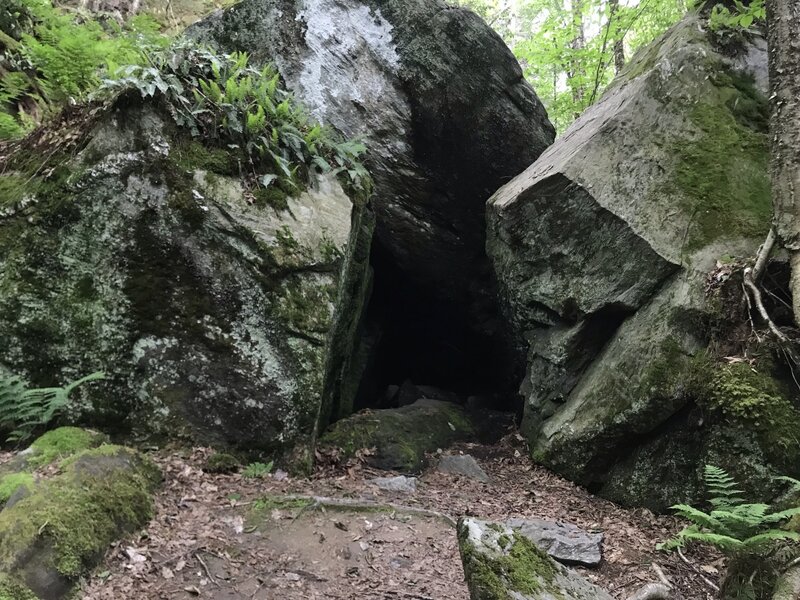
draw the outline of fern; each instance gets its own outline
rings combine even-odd
[[[73,382],[63,387],[39,388],[28,388],[22,379],[16,376],[0,378],[0,428],[11,431],[7,441],[24,441],[31,437],[36,428],[50,423],[67,404],[71,394],[78,386],[105,378],[104,373],[96,372]]]
[[[787,545],[795,545],[800,539],[800,534],[779,527],[800,513],[800,506],[776,511],[766,504],[745,502],[737,482],[725,470],[708,464],[704,471],[705,484],[712,510],[708,513],[686,504],[680,504],[672,507],[676,514],[692,523],[671,539],[657,546],[661,550],[671,550],[682,547],[689,542],[703,543],[714,547],[740,565],[748,565],[750,577],[742,577],[742,573],[731,573],[728,587],[736,598],[742,599],[755,597],[754,581],[758,581],[762,572],[773,572],[772,567],[764,568],[765,564],[776,563],[786,564],[798,554],[797,549],[787,550]],[[800,482],[790,478],[778,478],[800,489]]]

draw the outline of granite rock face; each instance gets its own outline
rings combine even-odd
[[[230,170],[224,151],[208,149],[179,135],[157,111],[135,103],[117,107],[98,120],[80,152],[63,166],[64,176],[38,188],[38,193],[7,209],[0,226],[0,367],[21,374],[37,386],[59,384],[92,371],[106,371],[106,380],[80,389],[68,417],[106,428],[159,437],[188,437],[204,443],[270,452],[307,466],[317,425],[337,395],[365,295],[371,222],[363,203],[355,202],[332,176],[314,178],[305,191],[287,201],[287,210],[259,207],[248,200],[238,171]]]
[[[739,450],[748,455],[756,425],[736,423],[740,436],[718,444],[725,435],[692,412],[699,406],[710,414],[710,383],[730,374],[728,367],[704,362],[713,324],[721,316],[720,303],[708,298],[706,276],[722,260],[753,255],[769,229],[771,210],[768,159],[765,40],[755,35],[733,59],[716,47],[694,14],[636,55],[609,89],[528,169],[498,191],[488,202],[488,250],[496,272],[508,318],[528,352],[528,371],[521,388],[525,401],[523,428],[537,461],[619,502],[661,509],[695,495],[703,464]],[[692,444],[667,446],[677,430],[692,438]],[[761,480],[776,465],[760,464]],[[655,443],[669,454],[652,451]],[[729,459],[724,465],[739,473]]]
[[[431,296],[444,300],[471,317],[464,322],[491,335],[496,333],[496,300],[485,254],[485,200],[500,186],[528,166],[553,140],[554,130],[532,88],[524,81],[519,64],[502,41],[476,14],[438,0],[247,0],[213,15],[191,29],[191,35],[225,49],[247,51],[255,62],[275,63],[287,85],[318,119],[333,126],[348,137],[362,137],[370,150],[367,164],[375,182],[376,240],[400,273]]]

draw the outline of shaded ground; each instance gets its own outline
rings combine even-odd
[[[622,600],[643,584],[659,581],[651,564],[656,563],[675,586],[674,600],[705,600],[713,597],[698,571],[713,581],[721,565],[716,557],[688,554],[689,566],[675,556],[657,552],[653,546],[681,528],[675,519],[655,516],[647,511],[627,511],[595,497],[530,462],[521,441],[514,434],[495,446],[465,445],[457,449],[475,456],[492,479],[487,485],[428,469],[413,494],[384,493],[367,481],[378,474],[358,463],[322,468],[312,479],[294,480],[279,472],[257,480],[237,475],[208,475],[200,469],[210,450],[200,448],[189,454],[155,453],[165,475],[165,484],[157,499],[157,515],[146,531],[111,548],[105,561],[85,583],[80,597],[86,600],[211,598],[216,599],[371,599],[468,600],[453,528],[442,518],[398,510],[334,510],[275,503],[275,495],[298,494],[356,500],[360,503],[392,503],[457,516],[468,514],[490,519],[533,517],[562,520],[605,533],[604,560],[600,568],[581,572]]]

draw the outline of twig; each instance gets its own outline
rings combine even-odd
[[[659,579],[666,587],[671,589],[673,586],[666,576],[661,568],[657,563],[653,562],[651,566],[657,575]]]
[[[211,582],[218,587],[220,587],[219,583],[215,579],[212,575],[207,565],[200,555],[200,552],[195,552],[194,556],[195,556],[202,566],[206,574]]]
[[[647,584],[638,590],[634,595],[629,597],[628,600],[669,600],[670,587],[663,584]]]
[[[744,284],[750,291],[754,303],[759,313],[774,336],[782,343],[789,343],[787,336],[780,331],[770,317],[763,303],[761,292],[755,282],[754,271],[756,269],[747,267],[744,271],[743,278]]]
[[[703,575],[685,556],[681,550],[678,546],[677,552],[682,561],[692,569],[700,578],[707,585],[712,589],[718,593],[721,589],[714,583]]]
[[[776,236],[774,228],[770,228],[766,239],[759,249],[757,255],[756,261],[752,271],[753,282],[758,283],[763,275],[765,269],[770,255],[776,241]]]

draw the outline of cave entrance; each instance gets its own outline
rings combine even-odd
[[[500,334],[503,321],[499,313],[486,315],[478,325],[469,313],[469,308],[451,300],[443,300],[439,294],[416,281],[396,266],[386,250],[375,239],[370,258],[374,275],[372,292],[366,313],[365,332],[370,359],[355,400],[354,409],[373,408],[392,408],[415,401],[413,395],[454,401],[478,407],[504,411],[518,411],[521,402],[517,393],[519,378],[510,365],[508,337]]]

